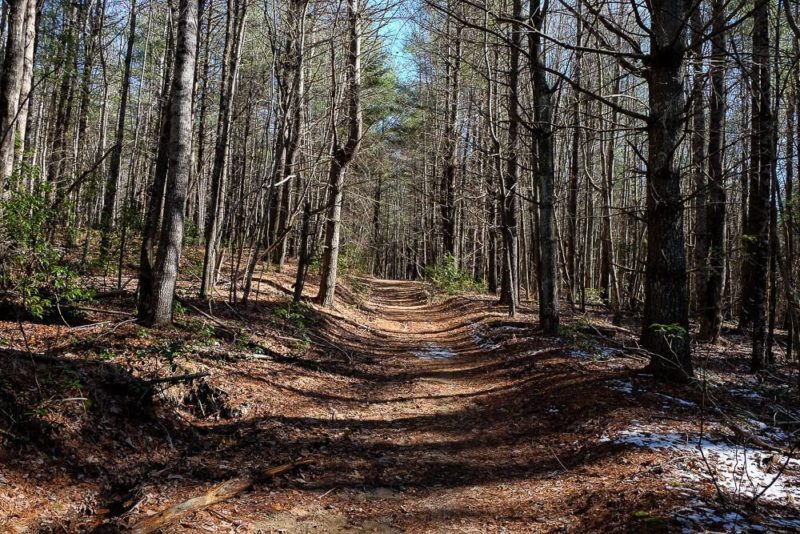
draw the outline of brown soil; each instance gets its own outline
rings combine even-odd
[[[116,531],[224,481],[295,459],[313,457],[316,463],[273,480],[259,481],[250,491],[187,517],[166,532],[330,532],[334,533],[505,532],[680,532],[675,510],[697,501],[717,503],[713,484],[699,480],[691,492],[676,491],[666,452],[618,445],[604,438],[635,421],[685,433],[697,433],[703,399],[696,387],[661,385],[642,372],[643,360],[618,351],[603,358],[574,357],[576,340],[540,336],[531,308],[511,321],[492,298],[478,295],[431,299],[424,284],[353,278],[333,311],[310,306],[301,321],[284,314],[291,275],[273,275],[254,303],[234,309],[220,304],[209,310],[232,330],[247,329],[247,336],[236,336],[191,310],[181,314],[177,330],[150,333],[119,317],[91,311],[92,324],[76,328],[25,324],[27,346],[22,342],[17,323],[0,323],[0,336],[20,352],[3,357],[0,369],[0,440],[0,532]],[[210,376],[188,383],[152,387],[145,382],[156,377],[200,372]],[[656,391],[687,400],[666,410]],[[756,523],[764,508],[752,505],[741,513]],[[607,387],[617,381],[633,384],[632,395]],[[704,430],[723,435],[726,429],[709,419]],[[105,306],[119,310],[132,309],[129,300]]]

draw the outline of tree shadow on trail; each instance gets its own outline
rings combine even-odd
[[[282,354],[262,348],[268,359],[259,363],[215,360],[212,352],[190,355],[234,384],[248,381],[264,395],[283,398],[276,408],[250,417],[202,420],[182,415],[175,405],[149,393],[148,384],[119,364],[101,360],[56,356],[44,362],[24,357],[3,358],[0,364],[0,399],[12,417],[0,421],[11,433],[29,427],[15,446],[20,460],[13,463],[11,454],[0,457],[2,468],[21,474],[39,453],[69,483],[102,486],[96,500],[113,514],[125,512],[118,505],[128,494],[147,487],[174,502],[177,495],[195,495],[209,484],[264,470],[304,455],[316,458],[316,465],[303,468],[303,476],[274,480],[273,487],[321,494],[338,489],[360,491],[386,487],[423,492],[524,481],[545,483],[566,470],[579,474],[599,463],[612,461],[621,449],[597,441],[607,420],[629,401],[603,385],[606,380],[626,378],[631,371],[587,372],[563,356],[561,349],[537,338],[503,347],[493,347],[480,318],[486,318],[487,303],[458,299],[457,307],[442,303],[426,304],[424,309],[432,324],[448,319],[448,328],[404,336],[310,309],[307,315],[315,336],[311,351]],[[42,399],[86,398],[89,404],[75,403],[66,416],[78,426],[60,427],[40,411]],[[443,361],[424,361],[413,354],[429,342],[452,350],[453,357]],[[262,327],[275,304],[256,303],[236,311],[248,319],[260,317]],[[96,527],[98,518],[90,515],[73,519],[75,529]],[[411,290],[392,301],[406,307],[421,295]],[[386,295],[377,294],[376,314],[388,305]],[[517,512],[522,520],[534,522],[534,510]],[[34,434],[41,423],[42,437]]]

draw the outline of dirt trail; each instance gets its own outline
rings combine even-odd
[[[68,347],[50,360],[0,359],[0,393],[9,399],[7,412],[28,421],[11,429],[28,435],[35,446],[0,451],[0,530],[8,532],[83,532],[129,525],[231,478],[262,473],[268,468],[299,458],[315,458],[315,464],[263,482],[229,500],[185,517],[166,532],[275,532],[304,533],[665,532],[711,528],[725,530],[729,516],[714,511],[714,485],[695,476],[703,466],[690,466],[682,471],[696,477],[688,482],[674,468],[693,453],[634,446],[651,432],[685,436],[697,432],[699,400],[694,390],[656,383],[642,371],[643,361],[613,353],[590,339],[547,337],[537,331],[535,314],[526,307],[511,321],[493,297],[476,295],[431,299],[422,283],[353,278],[339,289],[339,301],[332,311],[309,305],[298,318],[286,310],[293,275],[271,275],[248,307],[213,309],[218,319],[247,328],[248,338],[236,341],[210,337],[196,316],[186,314],[178,328],[149,333],[128,322],[107,331],[74,330]],[[140,400],[144,379],[178,372],[207,374],[201,391],[182,384],[171,386],[145,407]],[[61,327],[36,327],[35,351],[65,340]],[[38,402],[44,393],[46,399],[90,398],[87,404]],[[0,323],[0,334],[9,337],[19,326]],[[633,428],[645,431],[644,437],[624,433]]]
[[[603,458],[592,466],[585,462],[598,453],[586,446],[601,434],[592,432],[615,395],[613,391],[599,390],[594,382],[609,376],[593,376],[562,355],[558,339],[535,337],[535,316],[524,315],[509,324],[504,311],[487,298],[453,298],[430,302],[424,287],[418,283],[370,280],[369,297],[355,309],[340,307],[331,318],[321,317],[319,328],[329,344],[350,354],[349,362],[331,361],[319,364],[323,376],[303,377],[283,388],[298,397],[277,417],[297,451],[319,455],[320,463],[287,493],[252,493],[237,508],[245,524],[256,530],[260,528],[302,532],[522,532],[593,529],[602,515],[575,516],[577,507],[586,513],[594,506],[592,499],[615,485],[607,476],[587,484],[586,474],[603,469]],[[286,509],[268,519],[257,519],[276,501],[286,500]],[[612,372],[612,377],[629,372],[623,369]],[[592,399],[588,406],[580,398]]]

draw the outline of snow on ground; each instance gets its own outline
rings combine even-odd
[[[622,380],[614,379],[612,380],[608,380],[606,383],[609,389],[628,395],[633,395],[633,385],[631,380]]]
[[[696,407],[697,403],[676,397],[660,393],[656,393],[656,395],[664,399],[670,403],[675,404],[686,407]]]
[[[762,394],[756,391],[749,388],[734,388],[729,390],[729,393],[737,397],[744,398],[760,400],[765,398]]]
[[[713,528],[725,533],[756,532],[766,532],[766,527],[751,523],[740,513],[731,511],[725,512],[716,510],[697,498],[690,506],[676,511],[675,520],[684,527],[682,531],[687,534],[700,531],[707,532],[714,532]]]
[[[422,350],[412,352],[412,354],[421,359],[434,360],[450,359],[455,356],[455,353],[448,349],[439,346],[429,341]]]
[[[645,427],[634,425],[610,441],[616,444],[655,449],[667,449],[688,455],[674,463],[680,476],[693,481],[699,478],[716,482],[725,493],[750,499],[757,498],[782,504],[800,502],[800,460],[773,453],[716,440],[680,433],[651,431]]]
[[[613,358],[620,350],[615,348],[602,346],[594,346],[591,350],[575,349],[566,351],[566,355],[574,358],[583,359],[588,359],[598,361],[604,361]]]
[[[668,450],[671,456],[664,463],[666,477],[672,481],[667,487],[684,494],[696,494],[697,482],[704,481],[716,484],[730,502],[744,504],[756,501],[779,505],[795,506],[800,500],[800,460],[775,453],[729,443],[720,439],[714,439],[686,433],[665,431],[636,422],[613,437],[603,436],[599,441],[654,450]],[[688,506],[675,511],[675,519],[684,526],[684,532],[708,531],[737,532],[762,532],[779,530],[800,531],[800,519],[796,517],[768,517],[763,520],[763,525],[753,524],[736,511],[721,511],[694,496]]]
[[[471,332],[470,337],[474,344],[485,351],[493,351],[499,349],[501,346],[485,336],[481,333],[479,324],[471,322],[470,327]]]
[[[675,521],[683,526],[682,532],[688,534],[699,532],[747,533],[752,532],[800,532],[800,517],[784,517],[769,515],[765,517],[758,523],[749,520],[743,515],[735,511],[722,511],[698,498],[694,498],[687,506],[675,511]]]

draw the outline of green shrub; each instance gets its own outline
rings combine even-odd
[[[286,305],[278,307],[274,310],[274,314],[288,323],[292,326],[299,340],[296,347],[297,350],[304,351],[308,349],[311,343],[310,334],[310,327],[313,322],[313,318],[309,316],[310,309],[306,303],[289,301]]]
[[[483,284],[477,281],[467,272],[460,268],[455,257],[448,253],[439,264],[427,266],[425,269],[425,279],[430,282],[437,292],[444,293],[448,295],[452,295],[467,291],[481,291],[483,288]]]
[[[602,305],[605,303],[603,299],[603,288],[594,288],[586,287],[584,294],[586,304],[593,305]]]
[[[15,306],[19,306],[35,318],[41,318],[51,312],[57,306],[90,299],[92,292],[79,286],[77,275],[64,260],[62,251],[53,245],[48,236],[48,226],[54,213],[49,202],[49,186],[45,184],[36,187],[33,192],[14,190],[10,197],[0,205],[2,216],[0,227],[0,287],[6,295],[5,300]]]
[[[369,267],[366,254],[354,243],[350,242],[346,242],[342,246],[339,253],[338,262],[338,273],[343,276],[350,274],[362,273],[368,271]]]

